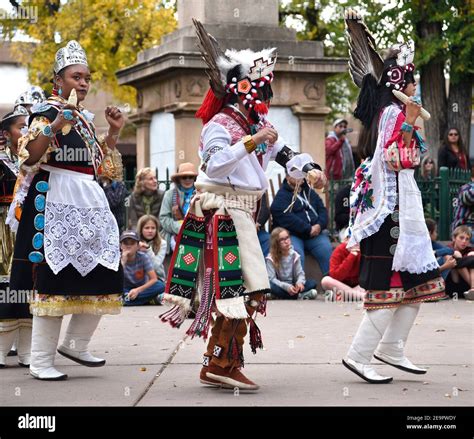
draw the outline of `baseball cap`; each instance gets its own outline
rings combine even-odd
[[[132,230],[127,230],[123,232],[120,237],[120,242],[121,242],[126,239],[132,239],[138,242],[140,241],[140,240],[136,232]]]
[[[341,118],[334,120],[333,126],[335,127],[341,123],[343,123],[343,122],[347,124],[348,124],[348,121],[345,119]]]

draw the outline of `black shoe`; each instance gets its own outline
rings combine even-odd
[[[20,367],[29,368],[30,366],[29,364],[25,364],[20,362],[18,362],[18,364]]]
[[[404,366],[391,363],[378,356],[374,353],[374,358],[386,364],[406,372],[419,375],[427,374],[427,370],[425,369],[417,368],[419,369],[414,369]]]
[[[106,360],[105,359],[98,361],[89,361],[81,359],[77,357],[75,357],[57,348],[57,352],[67,358],[79,364],[83,365],[87,367],[100,367],[105,365],[106,364]]]
[[[17,350],[10,350],[10,351],[7,355],[8,357],[17,356]]]
[[[384,384],[392,382],[393,378],[394,377],[388,377],[384,379],[372,379],[366,376],[358,370],[355,367],[348,363],[343,359],[342,362],[343,365],[352,372],[367,382],[373,384]]]

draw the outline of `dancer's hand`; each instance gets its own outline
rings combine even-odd
[[[422,105],[417,103],[411,99],[406,103],[406,122],[411,125],[413,125],[418,117],[420,116]]]
[[[77,107],[70,104],[66,104],[58,113],[54,121],[52,122],[51,127],[54,133],[60,132],[64,126],[69,125],[73,126],[76,122],[76,117],[78,116]]]
[[[274,129],[269,127],[265,127],[252,136],[252,138],[256,145],[263,144],[261,143],[273,144],[277,141],[278,137],[278,132]]]
[[[105,110],[105,117],[110,127],[109,132],[110,135],[115,135],[119,133],[125,122],[124,116],[118,107],[112,106],[108,106]]]

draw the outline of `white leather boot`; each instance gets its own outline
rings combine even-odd
[[[393,316],[395,309],[379,309],[375,310],[366,311],[347,355],[347,359],[342,361],[345,367],[369,383],[379,384],[391,382],[393,378],[379,375],[370,365],[373,354]]]
[[[18,333],[17,349],[18,357],[18,364],[22,367],[29,367],[31,359],[31,350],[32,328],[31,323],[28,318],[28,321],[20,321],[20,327]]]
[[[106,360],[95,357],[88,351],[88,345],[92,336],[96,329],[100,320],[101,316],[86,314],[74,314],[71,318],[64,340],[57,352],[69,359],[87,367],[100,367],[105,365]]]
[[[52,381],[63,380],[67,379],[67,375],[57,371],[54,367],[54,359],[60,333],[62,317],[33,316],[33,322],[31,348],[30,373],[33,377],[41,380]]]
[[[420,308],[420,303],[416,304],[401,305],[395,312],[393,318],[388,327],[377,349],[374,354],[375,358],[387,364],[407,372],[415,374],[425,374],[427,370],[416,366],[404,356],[404,348],[410,331],[413,325]]]
[[[5,332],[0,332],[0,368],[5,367],[6,362],[6,358],[10,351],[11,347],[14,342],[18,329],[14,329],[16,330]]]

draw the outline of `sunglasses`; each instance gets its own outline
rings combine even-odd
[[[195,180],[196,177],[192,176],[184,176],[180,178],[183,180]]]
[[[456,133],[452,132],[454,133],[450,133],[447,135],[452,136],[460,136],[458,135],[460,134]]]

